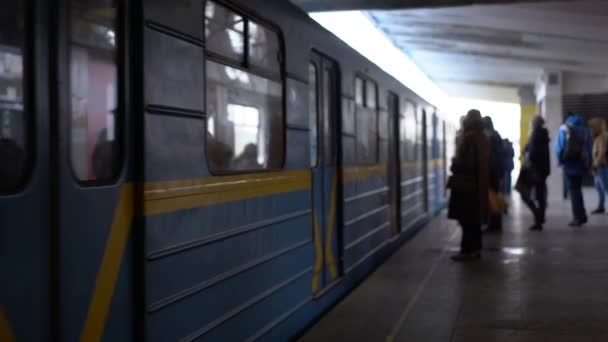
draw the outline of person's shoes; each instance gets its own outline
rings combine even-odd
[[[591,212],[591,214],[600,214],[605,213],[605,209],[602,207],[600,207],[596,209]]]
[[[451,257],[452,260],[457,262],[468,261],[477,260],[481,258],[481,253],[479,252],[473,252],[471,253],[459,253],[452,256]]]
[[[540,224],[536,224],[532,226],[529,229],[532,231],[542,231],[543,229],[542,225]]]
[[[578,220],[574,219],[576,220],[571,221],[568,225],[572,227],[579,227],[586,223],[586,220],[582,221],[583,220]]]
[[[588,220],[587,216],[586,216],[582,218],[583,219],[579,221],[583,224],[584,224],[588,222]]]

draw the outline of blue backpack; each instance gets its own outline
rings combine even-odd
[[[584,162],[585,136],[580,132],[579,132],[573,127],[566,125],[567,131],[567,136],[565,146],[561,156],[562,162]]]

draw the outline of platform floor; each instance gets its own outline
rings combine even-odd
[[[479,261],[464,263],[455,263],[448,257],[458,249],[460,234],[457,224],[442,217],[434,219],[429,226],[408,242],[383,265],[301,337],[299,341],[448,341],[461,342],[484,341],[546,341],[550,342],[575,341],[608,341],[608,216],[590,216],[590,221],[585,227],[572,229],[566,225],[570,218],[570,208],[567,202],[555,201],[548,212],[546,228],[541,232],[527,231],[533,219],[515,194],[511,211],[504,221],[503,234],[484,234],[483,258]],[[586,191],[587,210],[593,209],[596,201],[594,192]]]

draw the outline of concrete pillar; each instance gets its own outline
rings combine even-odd
[[[520,106],[520,137],[519,141],[520,151],[520,163],[523,162],[523,151],[528,142],[530,131],[530,122],[533,116],[537,114],[537,110],[536,99],[533,87],[522,87],[518,89],[518,93]]]
[[[562,74],[560,71],[548,70],[544,70],[537,80],[535,87],[535,92],[538,111],[544,118],[546,122],[546,126],[549,131],[551,139],[550,147],[551,165],[551,173],[548,179],[547,183],[549,191],[549,201],[560,201],[563,197],[564,189],[563,172],[558,166],[557,156],[554,151],[554,147],[558,131],[563,122],[562,95]]]

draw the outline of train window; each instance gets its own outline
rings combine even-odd
[[[248,55],[249,59],[249,63],[253,66],[261,68],[275,75],[280,75],[280,61],[281,53],[279,42],[279,38],[277,33],[263,26],[252,21],[248,21],[248,31],[249,37],[248,41],[249,47]]]
[[[207,56],[206,67],[206,105],[207,123],[206,146],[209,168],[215,174],[276,169],[282,166],[284,149],[283,84],[281,77],[282,54],[279,33],[243,15],[211,1],[206,1],[205,10],[205,31]]]
[[[374,109],[376,108],[377,88],[377,86],[375,82],[368,80],[366,80],[366,107]]]
[[[364,92],[365,94],[364,87],[364,81],[360,78],[357,77],[355,80],[355,103],[358,105],[363,106],[364,104]]]
[[[0,26],[0,161],[0,193],[9,193],[17,191],[24,181],[26,170],[26,158],[29,153],[29,147],[27,143],[27,113],[24,109],[24,65],[23,61],[25,40],[24,21],[24,1],[3,2],[3,12],[7,14],[2,16],[3,20]]]
[[[317,68],[315,64],[311,63],[309,65],[309,107],[310,151],[310,161],[311,167],[317,167],[318,151],[318,108],[317,77]]]
[[[212,1],[207,1],[205,8],[205,41],[207,49],[213,52],[223,56],[240,62],[244,62],[245,30],[245,22],[243,17]]]
[[[100,182],[109,181],[116,176],[119,170],[119,149],[117,138],[118,91],[116,18],[117,2],[104,0],[79,0],[71,2],[70,84],[71,104],[71,160],[74,173],[79,180]]]
[[[218,173],[279,168],[282,162],[283,146],[282,83],[260,77],[246,71],[221,64],[209,60],[206,62],[207,76],[206,96],[207,102],[207,153],[209,160],[209,166],[212,171]]]
[[[356,125],[355,129],[356,143],[356,161],[360,164],[374,164],[378,162],[378,143],[379,138],[378,131],[378,114],[376,110],[377,87],[375,82],[357,76],[355,80],[356,96],[356,106],[355,115]]]

